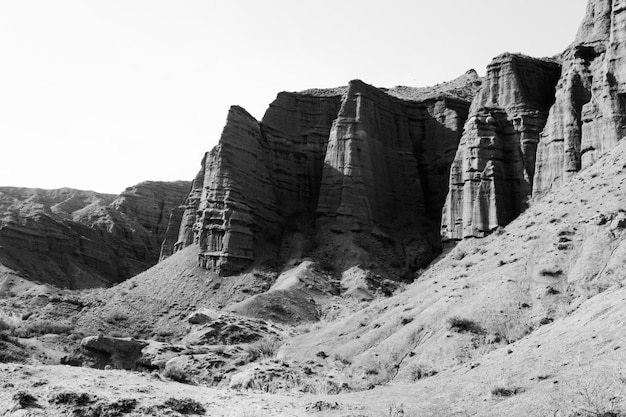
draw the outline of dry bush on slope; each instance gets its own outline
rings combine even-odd
[[[275,356],[277,351],[281,344],[279,339],[275,337],[265,337],[261,339],[244,346],[244,350],[246,351],[249,361],[254,361],[258,359],[273,359]]]

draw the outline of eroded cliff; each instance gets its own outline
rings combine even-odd
[[[468,119],[451,169],[450,187],[442,217],[442,235],[448,239],[461,239],[467,237],[481,237],[500,226],[504,226],[514,219],[525,209],[532,190],[536,152],[540,133],[545,125],[550,107],[554,101],[554,91],[560,72],[560,66],[556,62],[512,54],[504,54],[495,58],[487,68],[487,78],[480,91],[473,101]]]
[[[405,273],[429,262],[439,250],[438,233],[441,209],[447,193],[449,170],[469,108],[469,103],[459,96],[474,93],[482,81],[474,71],[469,71],[455,82],[432,89],[412,90],[402,86],[388,91],[376,88],[359,81],[353,81],[346,87],[297,93],[280,93],[259,122],[238,106],[231,107],[219,144],[205,156],[202,167],[203,179],[201,188],[197,177],[183,214],[175,251],[196,242],[200,246],[199,265],[226,275],[241,271],[256,262],[282,263],[308,256],[318,257],[329,266],[344,268],[360,263],[376,261],[370,255],[372,246],[389,251],[381,254],[383,264],[392,262],[397,270]]]
[[[189,190],[189,182],[182,181],[173,183],[157,182],[146,182],[128,188],[118,196],[71,189],[46,190],[8,187],[0,188],[0,262],[31,280],[72,289],[105,286],[122,281],[148,268],[157,262],[161,243],[164,239],[170,210],[184,199]]]
[[[622,0],[591,0],[588,4],[586,14],[574,42],[561,56],[563,70],[556,91],[556,101],[551,110],[537,150],[537,163],[533,194],[539,196],[552,189],[559,187],[577,172],[593,163],[599,155],[615,146],[626,134],[626,31],[626,2]]]

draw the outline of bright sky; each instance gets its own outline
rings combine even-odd
[[[426,86],[453,79],[473,67],[482,75],[491,59],[502,52],[521,52],[535,57],[558,54],[573,40],[585,10],[586,0],[318,0],[314,1],[274,0],[105,0],[0,0],[0,185],[48,188],[69,187],[114,193],[144,180],[191,180],[199,170],[201,157],[217,143],[230,105],[239,104],[259,119],[278,92],[340,86],[355,78],[377,86],[390,87],[397,85]]]

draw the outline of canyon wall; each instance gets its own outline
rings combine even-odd
[[[439,249],[439,225],[441,208],[447,193],[449,170],[469,108],[469,102],[458,96],[473,96],[482,82],[474,71],[470,71],[455,82],[438,86],[437,90],[399,87],[389,90],[378,89],[357,80],[341,88],[309,90],[298,93],[280,93],[259,122],[240,107],[231,107],[219,144],[203,159],[201,172],[204,176],[202,186],[196,178],[183,213],[177,243],[167,245],[177,250],[194,243],[199,245],[199,265],[225,275],[240,272],[256,262],[276,261],[286,238],[297,234],[300,238],[300,256],[309,255],[325,244],[329,233],[335,241],[339,235],[351,243],[373,236],[400,251],[402,268],[414,269],[430,261]]]
[[[160,246],[165,236],[170,210],[181,203],[189,191],[189,182],[146,182],[127,188],[120,196],[70,189],[47,190],[9,187],[0,188],[0,263],[22,274],[26,279],[72,289],[106,286],[123,281],[154,265],[158,260]]]
[[[451,166],[450,187],[442,217],[442,234],[445,239],[460,239],[468,237],[481,237],[500,226],[504,226],[517,217],[526,207],[531,194],[537,146],[540,133],[545,125],[549,110],[554,100],[554,91],[560,72],[560,66],[551,60],[542,60],[514,54],[504,54],[495,58],[487,68],[487,78],[480,91],[473,101],[468,119],[454,161]]]
[[[587,6],[586,14],[574,42],[561,56],[563,69],[556,91],[556,101],[551,110],[537,150],[536,173],[532,193],[537,196],[559,187],[577,172],[593,163],[599,155],[616,145],[626,134],[626,29],[626,0],[590,0]]]

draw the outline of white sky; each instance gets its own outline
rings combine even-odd
[[[0,185],[48,188],[69,187],[115,193],[144,180],[191,180],[199,169],[202,155],[217,143],[230,105],[239,104],[259,119],[279,91],[296,91],[316,87],[336,87],[356,78],[377,86],[391,87],[396,85],[427,86],[455,78],[472,67],[482,75],[491,58],[505,51],[543,57],[559,53],[573,40],[585,10],[586,0],[319,0],[304,2],[292,0],[166,0],[0,0]]]

